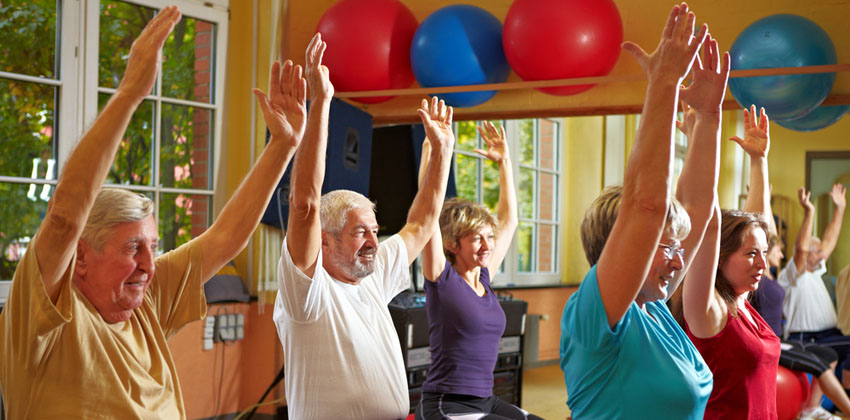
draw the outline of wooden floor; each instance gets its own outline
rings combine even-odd
[[[548,420],[565,420],[571,412],[566,405],[566,394],[563,376],[560,366],[556,364],[525,370],[523,374],[522,408],[531,413]]]

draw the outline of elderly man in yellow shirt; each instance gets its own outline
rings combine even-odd
[[[152,215],[153,203],[147,197],[118,189],[101,188],[134,110],[152,90],[158,70],[163,44],[182,14],[176,7],[165,7],[151,20],[132,46],[126,72],[115,94],[83,137],[65,165],[44,220],[15,273],[9,297],[0,318],[0,380],[7,418],[185,419],[186,415],[176,371],[166,340],[186,324],[203,318],[207,310],[202,285],[247,244],[278,182],[304,134],[306,118],[306,82],[301,76],[301,68],[289,62],[272,66],[270,96],[255,90],[272,138],[252,170],[206,232],[175,250],[155,258],[158,240],[157,227]]]

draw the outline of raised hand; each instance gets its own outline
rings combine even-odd
[[[766,157],[769,151],[770,144],[769,131],[769,119],[762,106],[760,110],[761,114],[756,121],[756,112],[755,105],[752,105],[749,111],[744,109],[745,138],[742,139],[736,136],[730,137],[730,140],[734,141],[739,144],[746,153],[752,157]]]
[[[430,107],[427,99],[423,99],[421,103],[421,107],[417,112],[421,119],[428,137],[434,149],[453,148],[455,139],[452,127],[453,108],[450,106],[446,106],[444,101],[440,100],[436,97],[431,97]]]
[[[814,206],[810,200],[811,192],[806,190],[803,186],[798,189],[798,199],[802,207],[808,212],[814,212]]]
[[[708,35],[703,46],[703,56],[701,61],[697,56],[697,63],[692,67],[693,77],[693,82],[687,87],[680,89],[680,99],[698,112],[703,113],[720,113],[726,90],[730,67],[730,58],[728,52],[724,53],[721,61],[717,41]]]
[[[132,44],[127,66],[123,77],[117,89],[118,93],[125,95],[139,102],[152,91],[161,62],[161,53],[165,41],[181,17],[181,13],[176,6],[168,6],[161,10],[152,20],[148,22],[141,34]]]
[[[833,187],[829,194],[832,200],[836,207],[842,209],[846,208],[846,189],[841,183],[836,183]]]
[[[504,159],[509,157],[508,149],[505,137],[504,126],[499,126],[498,130],[490,121],[486,121],[477,128],[488,149],[474,149],[475,152],[498,164],[500,164]]]
[[[334,96],[334,88],[329,77],[329,69],[322,64],[323,55],[327,47],[327,43],[322,40],[320,33],[316,33],[309,43],[306,52],[306,67],[305,71],[310,93],[311,100],[328,100]]]
[[[257,98],[263,114],[264,119],[271,135],[271,141],[282,139],[291,142],[292,146],[297,146],[303,137],[306,124],[306,81],[302,76],[302,69],[300,65],[293,66],[292,60],[286,60],[282,67],[278,61],[274,62],[271,69],[270,80],[269,97],[260,89],[255,88],[253,92]]]
[[[651,54],[647,54],[641,47],[634,43],[629,41],[623,43],[622,47],[632,55],[645,72],[650,80],[665,77],[675,77],[682,80],[688,73],[699,49],[707,35],[708,25],[702,25],[698,34],[693,37],[695,15],[689,11],[686,2],[680,5],[674,6],[668,19],[658,46]]]
[[[695,125],[696,115],[696,111],[691,107],[683,101],[681,102],[682,108],[683,117],[682,121],[676,121],[676,125],[679,130],[683,133],[690,138],[693,128]]]

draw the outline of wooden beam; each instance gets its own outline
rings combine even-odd
[[[336,92],[335,96],[341,98],[351,98],[381,96],[422,96],[438,94],[483,91],[498,91],[526,89],[608,83],[644,81],[646,76],[642,75],[616,75],[574,78],[550,80],[514,82],[426,88],[419,87],[415,88],[363,91]],[[739,70],[730,71],[730,78],[808,74],[828,73],[850,71],[850,64],[827,65]]]

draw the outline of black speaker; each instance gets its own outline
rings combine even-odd
[[[379,226],[379,235],[389,235],[397,233],[406,223],[408,212],[418,190],[418,171],[425,131],[421,123],[411,125],[399,125],[375,128],[372,134],[372,166],[370,172],[370,198],[376,203],[377,219]],[[453,168],[450,172],[446,194],[447,198],[457,196]]]
[[[372,118],[370,114],[339,99],[334,98],[331,103],[329,115],[328,140],[325,177],[321,194],[340,189],[348,189],[369,196],[372,143]],[[265,224],[285,229],[288,218],[288,202],[290,189],[291,165],[289,165],[279,183],[261,220]],[[268,142],[270,135],[267,129],[265,142]]]

